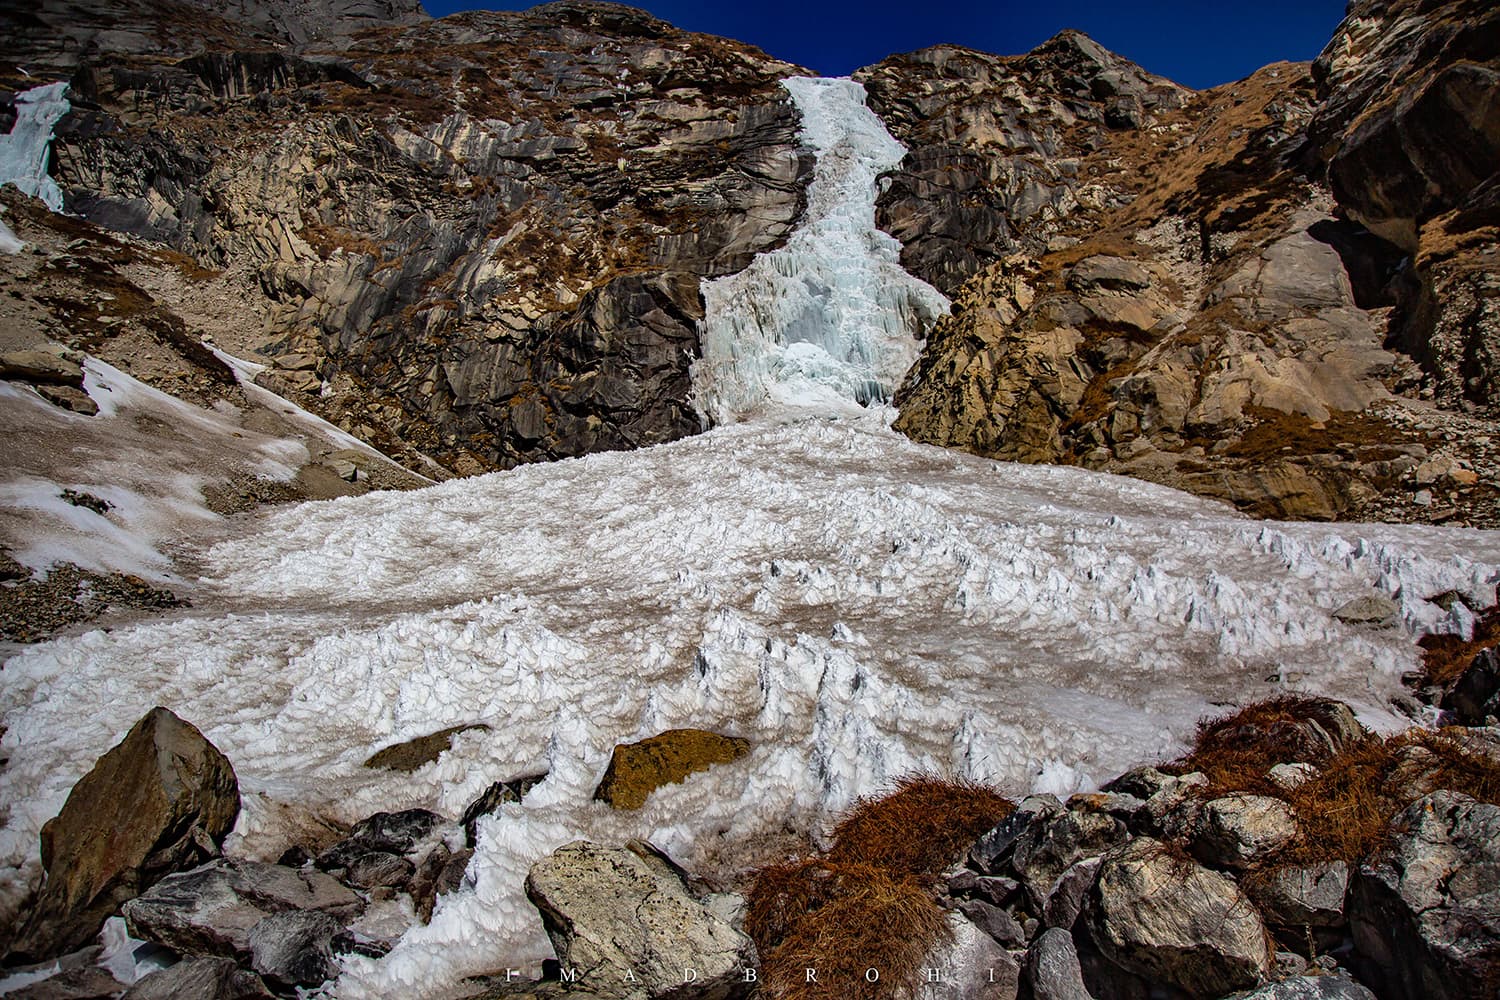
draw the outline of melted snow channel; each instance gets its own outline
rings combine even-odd
[[[803,116],[802,139],[818,156],[804,221],[782,249],[757,257],[744,272],[703,284],[706,313],[702,331],[702,357],[693,365],[694,403],[706,425],[726,424],[787,409],[845,413],[888,399],[915,358],[925,330],[950,307],[948,301],[931,286],[907,273],[899,263],[900,243],[874,225],[878,176],[898,165],[906,151],[866,106],[863,86],[848,79],[794,78],[782,81]]]

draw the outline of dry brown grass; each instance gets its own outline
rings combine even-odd
[[[1423,665],[1427,684],[1447,685],[1458,679],[1482,650],[1500,645],[1500,605],[1485,611],[1473,630],[1472,639],[1465,641],[1460,636],[1428,634],[1419,641],[1423,651]]]
[[[1327,699],[1295,695],[1282,695],[1248,705],[1221,718],[1199,721],[1193,751],[1167,768],[1174,773],[1202,772],[1210,779],[1209,794],[1239,791],[1276,795],[1281,791],[1265,777],[1268,770],[1281,762],[1305,761],[1321,767],[1332,757],[1326,745],[1310,733],[1306,723],[1324,721],[1338,705]]]
[[[882,1000],[918,986],[922,960],[947,933],[943,911],[932,898],[930,882],[971,842],[1013,810],[1013,804],[986,786],[928,776],[913,776],[899,780],[891,794],[860,801],[834,830],[834,844],[826,858],[809,858],[759,869],[749,894],[746,928],[762,955],[764,992],[785,1000],[831,1000],[848,997]],[[816,981],[807,981],[807,969],[817,969]],[[879,973],[875,983],[866,978],[871,968]]]
[[[991,788],[973,783],[913,775],[899,780],[891,794],[863,800],[834,828],[834,844],[827,857],[833,862],[878,865],[896,875],[921,879],[934,876],[952,863],[958,853],[1014,810],[1013,804]]]

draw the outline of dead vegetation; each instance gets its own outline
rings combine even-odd
[[[920,775],[901,779],[890,794],[860,801],[837,826],[829,855],[769,866],[758,871],[748,897],[746,928],[762,955],[767,995],[788,1000],[829,1000],[848,997],[882,1000],[918,986],[921,961],[947,933],[943,911],[933,899],[930,882],[978,836],[1011,812],[1014,805],[990,788],[971,783]],[[808,981],[808,968],[817,969],[816,981]]]
[[[1199,794],[1203,799],[1243,793],[1275,797],[1289,803],[1298,821],[1298,835],[1287,847],[1264,860],[1263,869],[1302,866],[1338,860],[1354,865],[1378,851],[1390,836],[1392,819],[1412,802],[1441,788],[1459,791],[1486,803],[1500,804],[1500,761],[1474,751],[1454,730],[1410,730],[1383,738],[1369,733],[1339,747],[1322,738],[1339,703],[1289,694],[1249,705],[1228,716],[1201,722],[1192,752],[1166,768],[1175,773],[1202,772],[1210,781]],[[1288,762],[1307,762],[1319,769],[1313,777],[1289,790],[1266,777],[1271,767]]]

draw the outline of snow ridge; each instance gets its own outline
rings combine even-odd
[[[914,360],[926,329],[949,309],[947,298],[900,267],[900,243],[874,225],[878,176],[898,166],[906,151],[866,106],[863,86],[848,79],[793,78],[782,81],[802,115],[802,138],[818,155],[805,219],[782,249],[758,257],[743,272],[703,284],[706,313],[702,330],[702,356],[693,366],[694,403],[706,427],[787,410],[857,413],[861,405],[885,404]]]

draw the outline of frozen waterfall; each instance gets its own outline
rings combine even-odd
[[[65,82],[58,82],[22,92],[15,97],[16,120],[9,134],[0,136],[0,185],[11,182],[26,194],[39,198],[54,212],[62,210],[63,198],[61,190],[48,173],[48,161],[54,126],[71,108],[66,96],[69,85]]]
[[[803,116],[802,139],[817,155],[805,219],[783,248],[760,256],[741,273],[703,284],[706,310],[702,331],[702,356],[693,366],[694,403],[705,424],[721,425],[784,409],[847,412],[887,400],[914,359],[925,330],[950,307],[946,297],[900,267],[900,243],[874,225],[878,175],[898,165],[906,151],[865,104],[864,87],[849,79],[794,78],[782,81]]]

